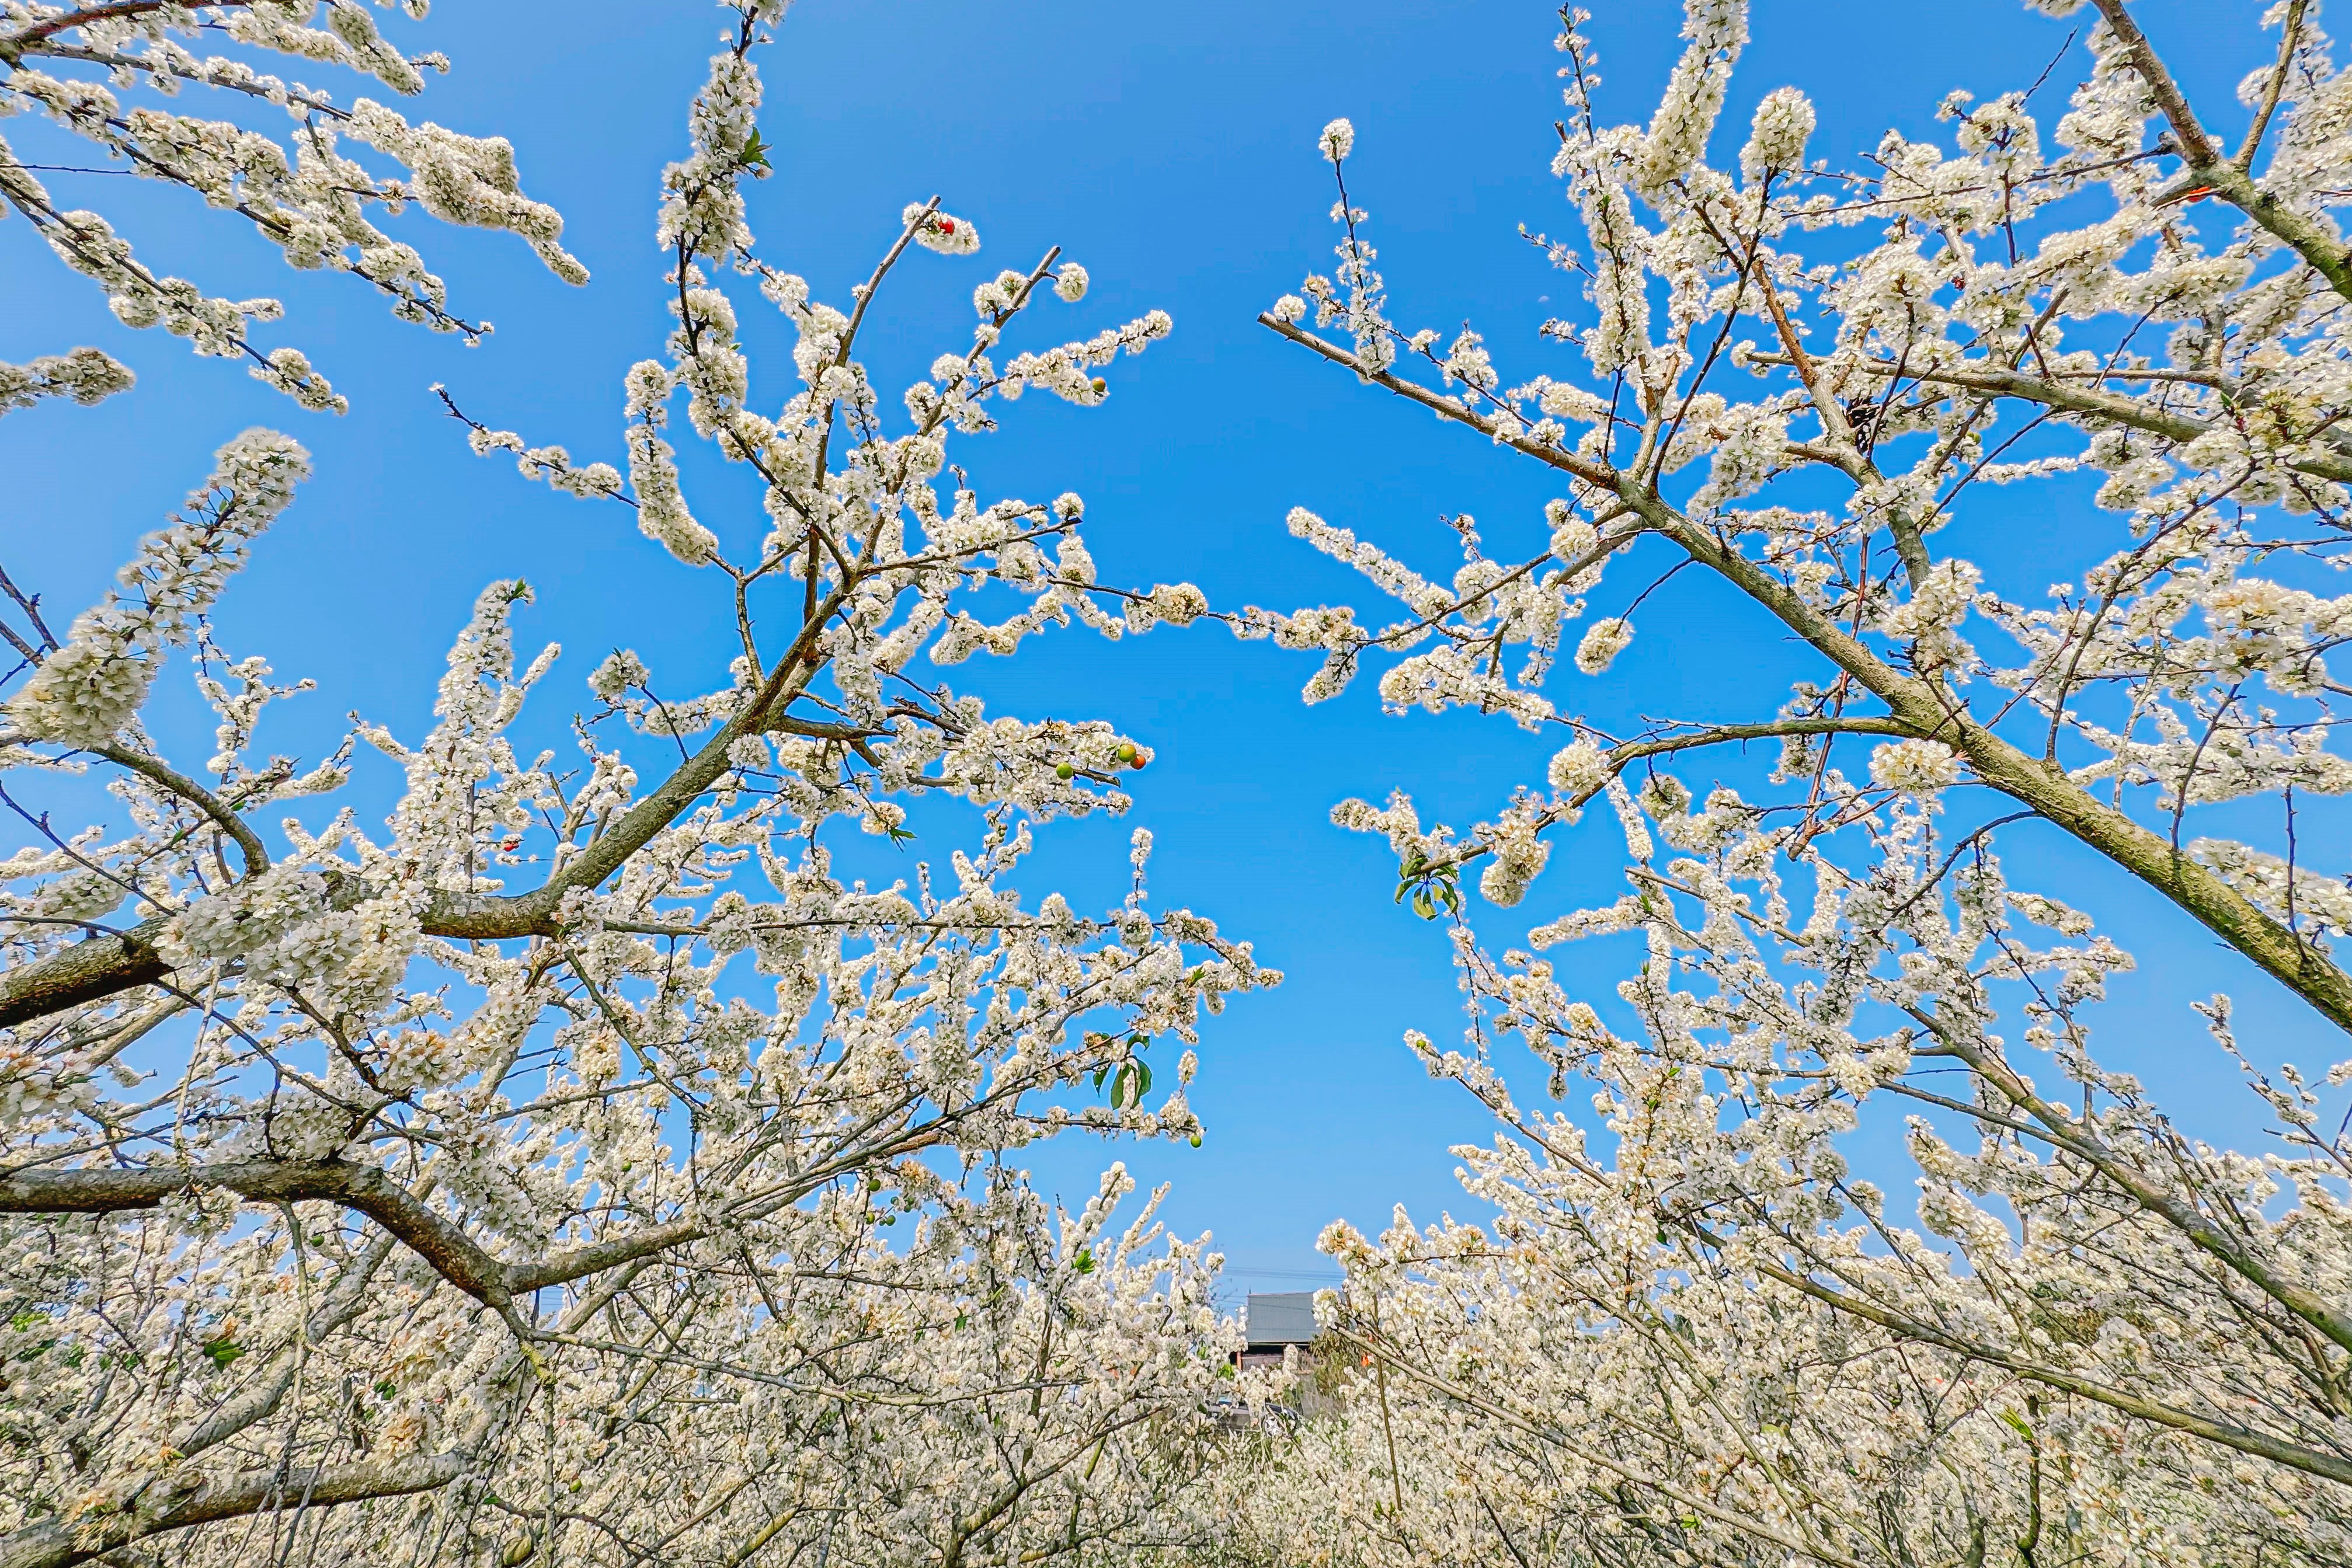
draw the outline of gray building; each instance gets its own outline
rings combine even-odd
[[[1246,1299],[1244,1316],[1245,1344],[1239,1362],[1242,1366],[1280,1365],[1286,1349],[1295,1346],[1303,1354],[1317,1334],[1311,1291],[1251,1292]]]

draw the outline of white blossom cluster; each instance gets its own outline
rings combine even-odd
[[[394,317],[478,341],[491,327],[452,312],[446,287],[413,246],[384,233],[373,214],[397,215],[412,202],[445,223],[511,231],[523,238],[556,277],[584,284],[588,273],[561,245],[561,215],[522,193],[510,143],[411,121],[366,96],[341,105],[330,92],[268,73],[270,57],[356,73],[402,96],[422,92],[425,71],[448,68],[439,54],[409,56],[383,34],[363,0],[161,0],[80,5],[0,0],[0,117],[30,116],[122,171],[180,188],[209,207],[240,215],[296,269],[342,271],[368,282],[390,301]],[[0,216],[15,211],[68,267],[99,285],[117,318],[133,328],[163,327],[205,355],[248,359],[250,373],[310,409],[342,412],[347,404],[298,348],[257,349],[248,328],[283,314],[276,299],[209,297],[191,281],[154,271],[101,213],[60,203],[5,139],[0,139]],[[211,119],[129,99],[149,92],[172,104],[192,87],[219,96],[224,117]],[[93,399],[108,381],[79,361],[75,393]],[[342,149],[370,149],[398,168],[380,174]],[[0,371],[0,411],[18,405],[14,371]],[[242,55],[197,55],[197,41],[235,45]],[[402,0],[409,20],[424,18],[426,0]],[[266,129],[283,116],[293,127],[283,143]]]
[[[62,355],[40,356],[22,365],[0,362],[0,413],[29,408],[45,397],[65,397],[82,406],[90,406],[131,387],[134,379],[131,371],[100,350],[84,346]]]
[[[517,647],[533,592],[521,580],[491,581],[453,642],[424,734],[365,720],[323,758],[269,754],[273,706],[308,688],[215,643],[209,611],[307,469],[301,448],[268,431],[230,442],[211,481],[61,637],[9,586],[22,653],[0,739],[8,800],[47,800],[102,768],[113,809],[0,862],[0,1562],[61,1563],[135,1552],[224,1565],[261,1552],[322,1562],[1037,1563],[1188,1550],[1214,1533],[1205,1487],[1227,1429],[1270,1396],[1265,1378],[1234,1376],[1233,1326],[1213,1305],[1216,1255],[1118,1210],[1135,1184],[1116,1166],[1081,1212],[1061,1213],[1029,1185],[1023,1151],[1059,1134],[1202,1141],[1189,1095],[1204,1016],[1280,977],[1205,917],[1150,896],[1150,834],[1134,832],[1124,899],[1097,913],[1024,887],[1036,833],[1059,818],[1123,810],[1155,750],[1097,719],[998,714],[919,672],[1076,623],[1112,638],[1213,613],[1192,584],[1108,587],[1084,539],[1082,499],[989,497],[949,453],[1028,384],[1097,404],[1114,365],[1169,332],[1164,313],[1034,350],[1008,345],[1032,308],[1083,299],[1086,271],[1055,256],[982,287],[977,331],[890,405],[869,382],[856,338],[895,272],[973,249],[969,221],[915,205],[846,310],[760,257],[740,187],[757,174],[758,51],[782,6],[748,0],[694,104],[657,220],[675,330],[625,376],[621,463],[592,463],[466,418],[470,443],[646,534],[655,565],[697,574],[730,676],[693,691],[625,648],[595,664],[561,752],[527,746],[560,656]],[[208,760],[168,761],[141,707],[181,649],[217,723]],[[425,131],[401,155],[439,169],[425,204],[514,188],[503,152]],[[796,340],[779,388],[758,389],[738,313],[773,308]],[[390,762],[399,798],[380,830],[341,800],[368,757]],[[364,53],[373,34],[296,35],[282,6],[254,8],[256,42]],[[156,53],[196,12],[170,6],[118,40]],[[961,815],[970,841],[877,862],[873,840],[919,845]],[[485,196],[476,214],[553,244],[536,215]],[[673,444],[693,441],[729,465],[692,481]]]
[[[1584,308],[1542,332],[1581,356],[1515,383],[1494,341],[1399,323],[1369,272],[1351,288],[1312,275],[1261,322],[1380,390],[1553,471],[1564,493],[1509,554],[1486,553],[1513,528],[1452,521],[1464,562],[1450,589],[1353,530],[1294,509],[1289,529],[1396,601],[1385,624],[1349,606],[1245,612],[1236,629],[1323,655],[1306,696],[1327,701],[1370,666],[1386,707],[1491,711],[1557,739],[1542,779],[1497,779],[1490,821],[1428,822],[1409,795],[1339,805],[1334,821],[1388,840],[1402,904],[1447,926],[1470,1020],[1461,1048],[1407,1044],[1493,1115],[1496,1140],[1454,1151],[1483,1218],[1325,1234],[1348,1279],[1318,1305],[1337,1411],[1266,1465],[1221,1481],[1243,1556],[1270,1563],[2247,1563],[2332,1561],[2352,1549],[2351,1064],[2308,1075],[2238,1040],[2228,998],[2166,993],[2182,1024],[2242,1072],[2273,1126],[2260,1155],[2213,1147],[2092,1048],[2109,980],[2135,964],[2099,927],[2114,879],[2055,889],[2054,834],[2092,852],[2311,1009],[2319,1029],[2352,1030],[2352,980],[2332,946],[2352,920],[2335,798],[2352,791],[2336,715],[2352,606],[2336,576],[2352,557],[2352,261],[2340,238],[2352,93],[2314,5],[2280,4],[2226,145],[2122,0],[2085,7],[2072,101],[2046,126],[2030,92],[1944,100],[1940,142],[1892,132],[1840,169],[1795,89],[1763,93],[1735,158],[1709,159],[1748,29],[1738,0],[1687,0],[1682,56],[1646,125],[1606,122],[1583,14],[1564,14],[1566,119],[1542,139],[1582,230],[1578,246],[1530,235],[1584,285]],[[1710,716],[1611,734],[1549,681],[1564,638],[1580,678],[1638,679],[1651,659],[1709,660],[1708,622],[1749,619],[1814,662],[1789,686],[1706,663]],[[1582,862],[1620,852],[1588,807],[1613,816],[1626,883],[1618,898],[1541,914],[1521,941],[1488,947],[1461,884],[1506,907],[1538,897],[1553,843]],[[1340,176],[1341,257],[1361,268],[1369,218],[1348,193],[1355,128],[1319,145]],[[1856,1150],[1902,1141],[1917,1188],[1907,1201],[1863,1178]],[[1590,937],[1626,961],[1612,996],[1557,948]],[[2028,530],[2073,580],[2020,584],[2010,542]],[[1549,1104],[1513,1089],[1524,1045]]]
[[[835,296],[762,256],[748,190],[769,172],[758,60],[784,0],[735,0],[655,216],[670,330],[623,379],[618,450],[586,461],[444,403],[478,455],[506,455],[700,586],[726,676],[685,686],[631,646],[604,651],[554,747],[533,744],[561,652],[519,648],[533,590],[493,580],[454,640],[424,733],[362,719],[323,757],[269,754],[275,705],[309,689],[217,646],[210,612],[308,471],[300,446],[256,430],[63,636],[9,577],[0,798],[28,831],[0,870],[0,1561],[1149,1565],[2244,1565],[2352,1559],[2352,1059],[2309,1074],[2242,1037],[2227,996],[2167,997],[2273,1124],[2261,1154],[2219,1148],[2159,1103],[2096,1029],[2131,956],[2102,927],[2115,877],[2053,887],[2084,850],[2331,1029],[2352,1031],[2352,900],[2332,810],[2352,780],[2336,727],[2351,528],[2351,86],[2310,2],[2282,0],[2226,144],[2122,0],[2088,0],[2068,107],[2045,127],[2034,90],[1944,99],[1932,137],[1827,148],[1809,99],[1775,88],[1717,157],[1749,30],[1745,0],[1685,0],[1680,57],[1643,123],[1608,123],[1581,12],[1559,35],[1567,114],[1543,148],[1582,235],[1531,238],[1585,290],[1522,382],[1489,334],[1399,324],[1349,179],[1357,126],[1324,125],[1339,257],[1261,319],[1315,356],[1559,477],[1540,517],[1446,518],[1444,569],[1297,506],[1285,526],[1395,605],[1218,612],[1192,583],[1113,586],[1087,542],[1084,498],[992,491],[963,450],[1033,386],[1087,408],[1172,324],[1161,311],[1018,347],[1031,311],[1082,303],[1092,280],[1057,251],[972,282],[973,327],[888,396],[859,347],[900,268],[961,264],[982,235],[938,198],[894,206],[872,274]],[[1367,667],[1391,713],[1490,712],[1544,741],[1539,777],[1497,777],[1487,821],[1432,821],[1406,791],[1332,810],[1396,857],[1395,903],[1445,928],[1465,1001],[1462,1045],[1406,1043],[1493,1118],[1494,1141],[1456,1151],[1477,1218],[1324,1233],[1339,1267],[1307,1362],[1239,1375],[1207,1245],[1168,1237],[1117,1165],[1076,1214],[1041,1197],[1023,1151],[1071,1133],[1202,1142],[1191,1099],[1204,1016],[1280,978],[1206,917],[1150,896],[1150,833],[1131,833],[1125,897],[1096,912],[1019,884],[1055,819],[1124,810],[1156,747],[1086,716],[998,714],[938,675],[1075,624],[1110,638],[1208,621],[1318,659],[1306,698],[1339,699]],[[357,0],[0,5],[0,100],[251,216],[295,264],[359,271],[413,319],[466,331],[415,256],[366,225],[371,203],[512,230],[568,277],[555,215],[521,195],[510,151],[186,54],[199,36],[421,86]],[[136,323],[166,325],[319,408],[341,404],[299,353],[245,342],[273,309],[152,276],[97,214],[66,213],[0,148],[0,193]],[[1697,632],[1731,615],[1768,627],[1809,669],[1704,668],[1708,717],[1596,723],[1586,695],[1720,645]],[[220,88],[303,120],[292,152],[241,128],[121,105],[138,85]],[[85,350],[0,371],[0,410],[119,391],[129,372]],[[171,761],[142,710],[184,651],[215,727],[201,765]],[[1553,862],[1595,854],[1622,892],[1544,907]],[[338,796],[380,758],[400,782],[380,829]],[[1492,905],[1536,909],[1521,940],[1489,946],[1464,882]],[[1872,1145],[1908,1156],[1908,1198],[1857,1171]],[[403,164],[381,183],[332,152],[340,135]],[[2018,582],[2021,528],[2068,580]],[[968,843],[887,860],[961,816]],[[774,310],[791,365],[751,351]],[[1613,992],[1571,958],[1622,956]]]
[[[75,619],[62,645],[53,650],[7,701],[5,712],[18,737],[79,747],[105,746],[131,723],[150,691],[165,651],[188,641],[230,576],[248,558],[250,543],[292,502],[296,485],[309,475],[307,452],[276,432],[256,428],[220,449],[217,468],[169,528],[143,539],[138,554],[119,574],[121,588]]]

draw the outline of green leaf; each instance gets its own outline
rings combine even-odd
[[[246,1349],[225,1335],[205,1343],[202,1347],[203,1354],[212,1361],[217,1369],[225,1369],[246,1354]]]
[[[1151,1071],[1148,1064],[1139,1061],[1132,1064],[1138,1078],[1134,1089],[1134,1099],[1139,1104],[1143,1095],[1150,1092],[1152,1082]]]
[[[1089,1249],[1081,1249],[1076,1255],[1073,1264],[1074,1271],[1081,1275],[1090,1273],[1095,1266],[1095,1260]]]

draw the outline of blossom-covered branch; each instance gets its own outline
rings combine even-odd
[[[1194,587],[1102,583],[1077,495],[991,497],[950,455],[1030,388],[1095,407],[1115,366],[1171,329],[1163,313],[1015,349],[1039,313],[1083,302],[1085,269],[1059,259],[981,277],[970,327],[889,404],[853,350],[902,269],[969,257],[978,233],[935,200],[884,211],[876,267],[845,311],[758,248],[746,193],[761,174],[757,57],[782,6],[745,0],[692,105],[656,225],[675,330],[625,374],[614,463],[581,460],[446,406],[478,455],[504,454],[701,587],[727,676],[688,692],[624,646],[587,671],[583,701],[545,719],[559,649],[517,650],[532,589],[493,580],[455,636],[423,734],[362,721],[326,755],[297,759],[264,748],[289,685],[259,656],[225,652],[213,611],[309,476],[309,455],[272,431],[236,437],[211,477],[61,636],[9,579],[20,667],[0,709],[0,801],[27,830],[0,898],[0,1290],[11,1302],[0,1562],[71,1561],[169,1531],[175,1560],[236,1562],[260,1536],[320,1561],[568,1561],[1033,1563],[1176,1547],[1209,1531],[1192,1500],[1214,1457],[1220,1409],[1264,1398],[1264,1379],[1234,1379],[1206,1245],[1169,1237],[1118,1166],[1076,1214],[1031,1187],[1022,1151],[1064,1133],[1202,1141],[1188,1095],[1206,1018],[1279,977],[1207,917],[1151,897],[1150,832],[1137,830],[1105,909],[1015,887],[1040,833],[1063,819],[1124,810],[1153,750],[1099,719],[997,714],[937,678],[961,660],[1074,626],[1117,638],[1208,612]],[[188,758],[148,698],[189,666],[215,722],[209,757]],[[759,394],[738,310],[774,308],[795,338],[779,388]],[[373,757],[398,786],[381,831],[341,800]],[[99,774],[111,803],[83,829],[57,827],[79,774]],[[889,856],[919,830],[967,835],[919,862]],[[77,25],[179,26],[180,6]],[[705,441],[717,461],[691,471],[672,440]]]
[[[299,269],[333,269],[362,279],[391,301],[394,317],[478,341],[490,328],[450,310],[446,286],[412,246],[377,227],[369,209],[397,215],[412,202],[443,222],[507,230],[520,235],[557,277],[584,284],[588,273],[562,246],[561,215],[521,193],[510,143],[409,120],[364,96],[342,108],[327,93],[266,73],[249,57],[194,55],[182,38],[225,38],[257,57],[274,56],[355,71],[404,96],[423,91],[425,71],[449,68],[443,55],[407,56],[384,37],[362,0],[179,0],[76,6],[0,0],[0,113],[29,114],[145,178],[160,180],[242,218]],[[251,374],[310,408],[341,412],[347,404],[298,348],[257,349],[248,328],[283,314],[277,299],[212,298],[189,280],[153,272],[100,212],[59,205],[33,170],[0,140],[0,204],[23,215],[60,260],[101,287],[116,317],[133,328],[162,326],[203,354],[249,360]],[[294,117],[297,129],[285,145],[236,118],[209,119],[123,101],[135,87],[175,99],[184,87],[227,94],[232,111],[257,108]],[[128,372],[81,364],[79,350],[73,392],[84,402],[128,384]],[[338,149],[345,140],[383,155],[401,170],[386,178]],[[0,370],[0,411],[20,405]],[[424,17],[425,0],[404,0],[412,21]],[[47,359],[25,369],[39,379]]]
[[[1813,154],[1814,107],[1791,88],[1762,94],[1735,161],[1707,159],[1748,26],[1738,0],[1689,0],[1683,54],[1646,125],[1608,121],[1582,14],[1562,13],[1568,116],[1544,141],[1582,228],[1583,252],[1534,236],[1584,280],[1589,309],[1542,329],[1555,361],[1514,382],[1476,329],[1415,329],[1392,315],[1347,121],[1316,139],[1339,180],[1338,262],[1260,318],[1286,340],[1560,478],[1539,528],[1451,518],[1452,581],[1301,507],[1287,527],[1398,603],[1385,626],[1335,606],[1244,613],[1242,631],[1324,656],[1306,695],[1328,701],[1370,664],[1390,710],[1475,708],[1561,738],[1541,780],[1502,780],[1500,810],[1464,830],[1425,821],[1410,796],[1339,804],[1336,822],[1387,839],[1415,912],[1447,924],[1470,1020],[1460,1048],[1407,1042],[1494,1116],[1495,1142],[1455,1151],[1487,1219],[1325,1234],[1349,1278],[1318,1309],[1344,1358],[1339,1417],[1238,1506],[1247,1534],[1273,1560],[1600,1562],[2122,1562],[2145,1550],[2218,1563],[2331,1558],[2352,1543],[2352,1151],[2340,1103],[2352,1064],[2312,1076],[2241,1048],[2227,998],[2175,998],[2246,1081],[2276,1140],[2260,1157],[2202,1143],[2091,1047],[2107,982],[2134,960],[2051,883],[2064,868],[2017,835],[2063,833],[2167,900],[2336,1030],[2352,1030],[2352,982],[2331,946],[2352,928],[2339,843],[2296,815],[2352,789],[2334,713],[2352,603],[2326,586],[2352,540],[2344,252],[2334,214],[2352,180],[2334,50],[2306,0],[2271,8],[2276,53],[2240,90],[2250,117],[2233,154],[2196,115],[2120,0],[2101,0],[2053,158],[2026,91],[1945,99],[1949,147],[1889,132],[1849,169]],[[1559,682],[1608,674],[1642,629],[1693,658],[1688,619],[1746,612],[1815,661],[1785,688],[1710,668],[1710,714],[1612,736]],[[1472,863],[1490,903],[1518,905],[1592,807],[1616,819],[1627,888],[1613,903],[1549,913],[1517,944],[1489,948],[1457,883]],[[1856,1173],[1850,1141],[1890,1114],[1916,1169],[1915,1214]],[[1638,944],[1613,998],[1592,995],[1554,946],[1605,937]],[[1550,1100],[1590,1090],[1593,1119],[1514,1092],[1504,1042],[1526,1046]],[[2072,580],[2024,599],[2008,544],[2024,531]],[[1770,740],[1777,766],[1742,764],[1738,743]],[[1663,552],[1638,592],[1610,583]]]

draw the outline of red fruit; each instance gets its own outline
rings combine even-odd
[[[942,216],[936,220],[937,225],[940,232],[944,234],[953,234],[955,226],[952,219]]]

